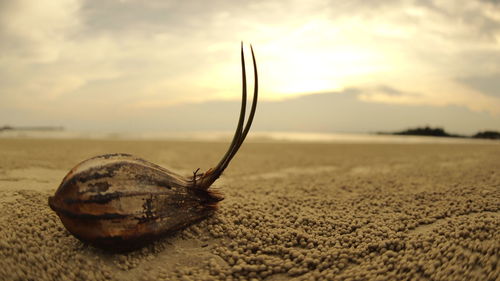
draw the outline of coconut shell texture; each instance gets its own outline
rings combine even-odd
[[[223,199],[221,194],[202,189],[194,185],[192,180],[187,179],[159,166],[128,154],[108,154],[95,157],[82,162],[75,167],[66,175],[54,196],[49,198],[49,205],[57,213],[67,230],[81,240],[103,248],[124,249],[139,247],[151,240],[166,233],[179,229],[211,215],[215,209],[217,202]]]

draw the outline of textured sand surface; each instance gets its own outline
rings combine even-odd
[[[450,144],[341,144],[247,143],[215,186],[222,189],[226,198],[215,216],[137,251],[125,254],[111,254],[83,244],[68,233],[47,204],[47,197],[53,193],[68,170],[80,161],[99,154],[115,152],[131,153],[187,176],[198,167],[205,170],[216,163],[225,151],[227,144],[200,142],[53,140],[0,139],[0,280],[413,280],[499,280],[500,220],[500,145]]]

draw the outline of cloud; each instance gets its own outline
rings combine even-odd
[[[477,91],[459,91],[453,83],[449,85],[443,85],[446,93],[439,93],[429,92],[425,93],[417,92],[409,92],[393,88],[389,86],[381,86],[373,88],[366,88],[357,96],[360,100],[365,102],[380,103],[408,106],[428,106],[439,107],[454,106],[466,108],[474,112],[485,112],[497,117],[500,116],[500,98],[489,96]],[[441,90],[437,87],[434,87],[435,92]]]
[[[232,1],[228,0],[204,1],[157,0],[147,1],[124,0],[120,1],[105,0],[99,1],[57,0],[34,4],[30,1],[0,1],[0,111],[24,112],[12,115],[22,121],[24,116],[51,116],[55,119],[92,120],[102,121],[134,115],[137,119],[148,115],[148,111],[213,100],[238,100],[240,91],[239,40],[251,40],[256,48],[263,100],[284,100],[311,93],[331,92],[354,88],[364,90],[355,97],[368,106],[398,106],[402,108],[427,106],[439,108],[454,106],[492,115],[499,114],[500,107],[494,79],[500,72],[500,10],[496,1],[468,1],[458,5],[453,1],[398,1],[394,0],[354,1],[317,0],[311,1]]]
[[[477,76],[472,76],[457,78],[457,81],[462,83],[484,94],[499,98],[500,98],[500,72],[489,75]]]
[[[0,38],[2,38],[0,45],[0,62],[14,58],[17,63],[24,61],[42,63],[50,62],[56,60],[65,43],[66,37],[79,26],[78,16],[77,16],[79,5],[78,0],[58,0],[34,3],[27,0],[20,0],[18,1],[3,1],[0,4]]]
[[[441,19],[441,21],[455,24],[455,28],[451,29],[453,32],[446,34],[441,34],[445,36],[452,36],[463,35],[464,37],[473,37],[494,42],[495,42],[499,39],[495,38],[499,35],[500,27],[500,13],[498,10],[498,4],[494,1],[468,1],[462,5],[456,5],[456,2],[452,1],[416,1],[417,5],[423,7],[431,12],[432,18],[437,20]]]
[[[373,89],[366,89],[358,95],[359,100],[366,102],[373,102],[393,104],[408,105],[426,105],[428,103],[424,95],[416,93],[410,92],[405,92],[392,88],[388,86],[380,86]]]
[[[260,101],[258,107],[252,131],[336,132],[359,133],[382,131],[394,131],[417,126],[443,126],[448,132],[471,134],[481,130],[500,130],[500,116],[492,117],[485,113],[472,112],[463,107],[450,105],[438,107],[422,105],[402,106],[391,103],[369,103],[360,101],[358,97],[368,91],[360,88],[352,88],[343,91],[308,95],[277,101]],[[57,119],[57,115],[31,116],[29,111],[22,111],[32,119],[26,124],[52,124],[63,125],[65,128],[106,132],[166,132],[181,131],[185,132],[196,131],[233,131],[236,125],[240,106],[239,101],[217,101],[186,103],[160,107],[150,107],[144,114],[134,110],[121,113],[115,108],[94,103],[95,108],[84,120],[66,111],[64,119]],[[10,121],[10,116],[16,112],[0,111],[0,120]],[[110,116],[103,120],[101,115],[106,114]]]

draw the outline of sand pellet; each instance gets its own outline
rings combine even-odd
[[[47,204],[47,197],[53,193],[68,168],[89,156],[107,152],[129,152],[158,163],[168,165],[187,173],[194,167],[214,164],[225,147],[222,143],[143,142],[50,140],[0,140],[0,280],[300,280],[499,280],[500,231],[500,145],[408,145],[247,143],[216,187],[221,188],[226,197],[213,217],[134,252],[114,254],[83,244],[68,233]],[[204,153],[200,161],[198,153]]]

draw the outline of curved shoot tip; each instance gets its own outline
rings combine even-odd
[[[229,148],[215,168],[208,171],[201,178],[198,186],[207,190],[214,181],[219,177],[237,152],[245,139],[247,134],[248,133],[253,121],[256,109],[258,97],[258,79],[256,62],[253,47],[250,43],[254,72],[254,89],[252,102],[250,111],[247,122],[245,124],[245,117],[247,93],[246,86],[246,75],[244,53],[243,42],[241,42],[241,58],[242,80],[242,100],[241,104],[240,115],[233,139]]]

